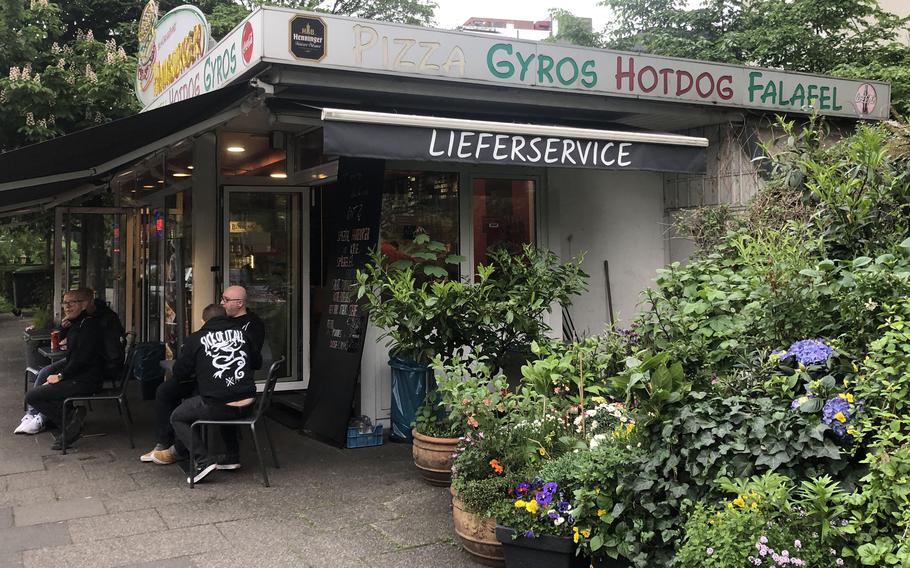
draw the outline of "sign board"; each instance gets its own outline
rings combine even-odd
[[[139,50],[135,86],[136,95],[143,105],[147,106],[172,85],[190,68],[203,58],[210,44],[210,29],[203,12],[194,6],[180,6],[170,11],[159,20],[157,16],[157,2],[150,0],[143,10],[139,25]]]
[[[642,170],[689,173],[704,173],[706,169],[706,151],[701,147],[604,140],[590,140],[432,128],[423,128],[376,124],[326,121],[324,125],[324,152],[329,155],[354,156],[389,159],[501,165],[622,170]]]
[[[347,428],[359,373],[367,325],[367,317],[356,297],[356,270],[366,265],[370,248],[378,243],[379,222],[385,161],[343,157],[339,160],[337,185],[323,191],[323,207],[326,212],[324,232],[325,285],[315,291],[312,308],[313,317],[319,322],[311,357],[311,374],[303,412],[304,428],[341,446],[345,445]]]
[[[217,89],[232,83],[258,63],[313,66],[357,72],[425,78],[447,81],[647,100],[752,109],[769,112],[810,113],[859,119],[887,119],[890,111],[891,86],[887,83],[834,77],[546,43],[388,23],[269,7],[257,9],[205,56],[190,67],[150,103],[144,100],[145,111]]]
[[[273,62],[494,85],[573,92],[660,101],[679,102],[779,112],[809,113],[816,109],[820,114],[855,118],[886,119],[889,113],[890,87],[887,83],[846,79],[741,66],[529,41],[325,15],[319,18],[325,23],[322,37],[314,37],[326,52],[320,60],[295,56],[289,37],[295,33],[293,28],[302,16],[299,12],[268,7],[263,10],[265,28],[276,31],[265,38],[264,59]]]
[[[229,85],[262,60],[262,36],[261,11],[256,11],[243,21],[194,64],[188,68],[181,76],[149,103],[144,106],[144,111],[160,107],[216,90]]]

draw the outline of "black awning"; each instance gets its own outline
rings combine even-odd
[[[160,148],[163,140],[187,130],[223,112],[254,90],[246,84],[230,87],[60,137],[0,154],[0,208],[49,198],[107,172],[123,164],[123,160],[138,152],[150,153]]]
[[[324,109],[324,154],[370,158],[558,168],[577,168],[611,170],[643,170],[665,172],[706,173],[706,140],[672,134],[590,130],[546,125],[513,124],[419,116]]]

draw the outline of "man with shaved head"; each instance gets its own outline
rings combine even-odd
[[[233,285],[225,289],[221,295],[220,302],[229,318],[232,318],[234,328],[242,330],[249,339],[252,347],[256,353],[257,359],[256,369],[260,369],[262,362],[262,351],[265,335],[265,326],[261,319],[255,314],[247,310],[247,291],[243,286]],[[217,468],[225,470],[235,470],[241,467],[239,459],[239,446],[236,434],[236,429],[232,427],[221,427],[225,448],[225,454],[217,458]]]

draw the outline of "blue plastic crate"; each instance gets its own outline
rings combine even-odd
[[[375,426],[371,433],[361,433],[359,428],[355,427],[348,427],[347,434],[347,439],[346,448],[357,448],[381,445],[383,444],[383,425],[380,424]]]

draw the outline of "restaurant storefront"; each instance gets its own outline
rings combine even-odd
[[[211,48],[201,14],[165,15],[157,23],[169,25],[166,38],[149,31],[139,68],[136,87],[145,109],[133,117],[0,156],[0,197],[0,212],[55,209],[55,284],[59,292],[80,283],[98,289],[142,340],[164,342],[171,358],[189,332],[199,326],[202,309],[232,283],[247,286],[250,306],[266,323],[266,360],[286,358],[279,390],[302,390],[336,381],[335,370],[358,381],[355,408],[379,422],[389,419],[391,390],[387,351],[372,326],[357,327],[363,316],[345,287],[369,248],[378,246],[388,256],[405,255],[417,231],[424,231],[467,259],[451,274],[467,278],[492,246],[549,248],[565,259],[584,253],[591,288],[564,313],[557,307],[548,318],[558,334],[566,316],[580,333],[596,333],[611,323],[629,322],[656,269],[675,257],[666,226],[672,213],[668,191],[701,179],[701,197],[756,178],[745,145],[735,147],[743,167],[735,171],[727,151],[732,133],[771,113],[821,113],[839,120],[888,118],[889,85],[491,37],[262,7]],[[66,155],[49,168],[36,165],[49,155]],[[332,410],[347,421],[347,407]]]

